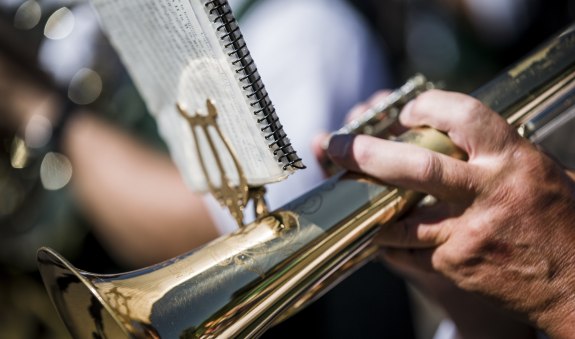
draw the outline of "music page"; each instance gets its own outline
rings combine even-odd
[[[245,92],[237,79],[241,76],[231,66],[230,56],[223,50],[219,34],[209,16],[203,0],[92,0],[106,34],[117,51],[151,112],[157,121],[161,135],[167,143],[172,157],[193,191],[205,191],[209,189],[199,157],[201,153],[210,180],[217,186],[221,184],[219,168],[205,133],[206,129],[223,161],[223,168],[234,185],[239,181],[237,171],[229,154],[214,128],[191,127],[188,121],[177,111],[177,104],[190,116],[207,115],[206,99],[212,100],[218,112],[217,120],[223,134],[234,150],[249,184],[260,185],[284,179],[288,173],[275,158],[258,124]]]

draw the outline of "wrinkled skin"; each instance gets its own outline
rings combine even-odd
[[[406,127],[429,126],[446,133],[454,143],[469,155],[465,162],[414,146],[368,136],[339,136],[331,138],[327,153],[335,163],[352,171],[364,173],[386,183],[428,193],[439,199],[436,204],[418,209],[398,222],[383,229],[375,241],[381,246],[383,259],[392,267],[409,278],[443,306],[456,324],[462,337],[491,338],[526,338],[531,332],[527,323],[554,338],[575,338],[575,183],[566,170],[522,137],[498,115],[473,98],[462,94],[433,90],[422,94],[404,108],[400,116],[400,123]]]

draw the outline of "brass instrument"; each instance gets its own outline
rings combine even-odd
[[[221,237],[198,249],[159,264],[136,271],[110,275],[100,275],[78,270],[58,254],[45,247],[38,251],[39,268],[48,293],[72,335],[78,338],[148,337],[153,338],[208,338],[257,337],[270,327],[286,318],[317,298],[362,265],[373,258],[377,250],[371,242],[373,235],[382,227],[391,222],[423,198],[422,194],[380,184],[368,178],[341,172],[285,206],[262,216],[252,223],[231,234]],[[472,95],[500,113],[526,137],[531,137],[543,126],[547,126],[571,107],[575,92],[575,26],[571,26]],[[398,137],[401,141],[410,142],[453,156],[464,157],[445,135],[430,129],[414,129]],[[389,111],[391,107],[385,107],[379,111]],[[392,109],[402,108],[395,103]]]

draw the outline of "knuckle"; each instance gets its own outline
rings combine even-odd
[[[413,108],[411,111],[412,113],[425,112],[430,103],[434,102],[439,94],[437,90],[432,89],[424,92],[418,95],[413,101]]]
[[[469,244],[480,242],[482,242],[486,231],[484,224],[480,222],[470,222],[467,227],[467,234],[466,234],[469,240]]]
[[[462,104],[464,109],[468,112],[475,114],[486,111],[486,107],[482,102],[477,99],[470,96],[462,96]]]
[[[438,249],[432,256],[431,259],[431,265],[432,269],[438,272],[445,274],[451,271],[451,269],[450,268],[454,265],[449,261],[448,257],[445,256],[443,252]]]
[[[418,241],[426,243],[432,243],[436,241],[436,234],[435,230],[433,230],[431,226],[427,226],[424,225],[413,231],[418,233],[414,234]]]
[[[400,119],[404,124],[416,126],[417,125],[426,125],[425,121],[430,112],[434,110],[434,106],[443,99],[445,94],[443,91],[435,89],[430,89],[418,95],[406,105],[406,109],[402,110],[402,113]],[[409,104],[410,108],[407,108]]]
[[[368,164],[371,162],[374,155],[373,149],[374,147],[369,145],[368,143],[364,142],[364,138],[358,137],[354,140],[353,147],[353,156],[355,160],[360,166]]]
[[[442,168],[440,159],[438,158],[436,154],[430,152],[426,152],[425,155],[420,158],[420,163],[417,168],[418,179],[424,182],[434,182],[440,177]]]
[[[469,124],[481,118],[484,112],[487,112],[486,107],[478,100],[474,98],[465,96],[466,97],[462,97],[460,105],[461,105],[460,110],[461,114],[459,115],[461,124]]]

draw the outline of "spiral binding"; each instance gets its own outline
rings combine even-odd
[[[235,68],[235,72],[242,75],[239,80],[242,84],[242,89],[249,92],[246,96],[250,100],[249,104],[254,109],[253,113],[257,116],[257,122],[267,141],[270,149],[278,162],[283,163],[283,170],[292,169],[302,169],[306,167],[293,148],[281,124],[260,76],[244,40],[239,27],[227,0],[210,0],[205,3],[206,10],[212,21],[216,25],[216,29],[229,58],[235,58],[231,63]]]

